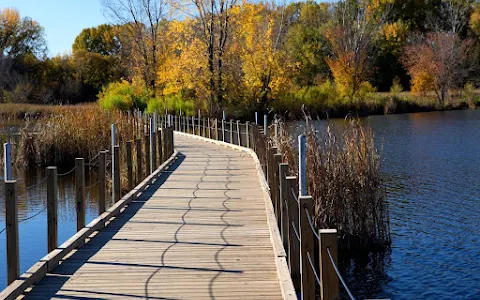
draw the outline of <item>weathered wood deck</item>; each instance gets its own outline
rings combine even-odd
[[[163,173],[155,183],[108,226],[97,234],[94,238],[78,250],[25,294],[25,299],[118,299],[122,298],[151,299],[281,299],[282,295],[268,223],[264,195],[253,158],[246,153],[184,136],[176,136],[175,144],[180,156],[169,170]]]

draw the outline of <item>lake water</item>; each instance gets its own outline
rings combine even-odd
[[[347,268],[343,268],[343,274],[348,273],[348,282],[357,298],[368,297],[402,299],[480,299],[480,111],[456,111],[368,117],[363,121],[373,128],[378,149],[382,149],[382,177],[387,189],[391,223],[392,241],[391,253],[373,256],[362,262],[351,260],[352,264]],[[321,131],[325,127],[326,121],[318,121],[317,126]],[[341,127],[343,120],[334,120],[335,127]]]
[[[480,111],[457,111],[368,117],[363,120],[374,129],[378,147],[382,149],[382,176],[387,188],[393,241],[391,252],[384,255],[372,255],[366,260],[352,259],[348,269],[344,267],[341,272],[347,273],[348,284],[358,298],[369,297],[401,299],[480,299]],[[19,181],[19,220],[38,214],[33,218],[20,224],[21,272],[25,271],[46,253],[46,211],[41,210],[45,208],[46,200],[43,169],[27,174],[21,172],[16,175]],[[76,222],[75,215],[73,175],[59,180],[59,244],[75,233]],[[0,289],[6,286],[5,247],[5,233],[0,233]],[[87,197],[87,223],[97,215],[97,204],[94,192]],[[0,183],[0,231],[5,226],[3,185]],[[38,183],[42,183],[25,193],[25,187]],[[319,121],[318,128],[324,127],[325,121]],[[343,120],[333,120],[340,126]]]

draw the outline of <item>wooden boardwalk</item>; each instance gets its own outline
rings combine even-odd
[[[175,140],[176,148],[179,152],[178,160],[165,173],[108,226],[51,272],[30,290],[24,294],[26,299],[206,299],[281,299],[282,295],[267,218],[265,199],[254,161],[249,154],[189,137],[177,135]]]

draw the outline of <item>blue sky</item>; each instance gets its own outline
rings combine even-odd
[[[57,54],[62,54],[70,51],[75,38],[84,28],[96,26],[108,22],[103,15],[100,0],[0,0],[0,9],[7,7],[13,7],[18,9],[22,17],[28,16],[37,21],[44,27],[49,51],[49,56],[53,56]]]

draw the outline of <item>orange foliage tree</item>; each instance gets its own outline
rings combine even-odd
[[[326,58],[327,63],[331,70],[336,84],[340,91],[347,100],[353,102],[363,84],[368,79],[371,74],[371,65],[373,58],[374,41],[385,21],[388,8],[378,9],[381,4],[377,1],[351,1],[349,0],[339,3],[337,8],[338,18],[326,32],[326,37],[331,46],[332,52],[332,56]]]
[[[424,37],[416,37],[410,44],[404,48],[402,59],[403,64],[412,78],[412,91],[417,92],[425,92],[426,89],[433,89],[437,96],[439,103],[443,105],[448,95],[448,90],[462,83],[463,79],[468,75],[469,69],[469,57],[471,45],[471,40],[467,39],[462,40],[455,32],[431,32]]]

